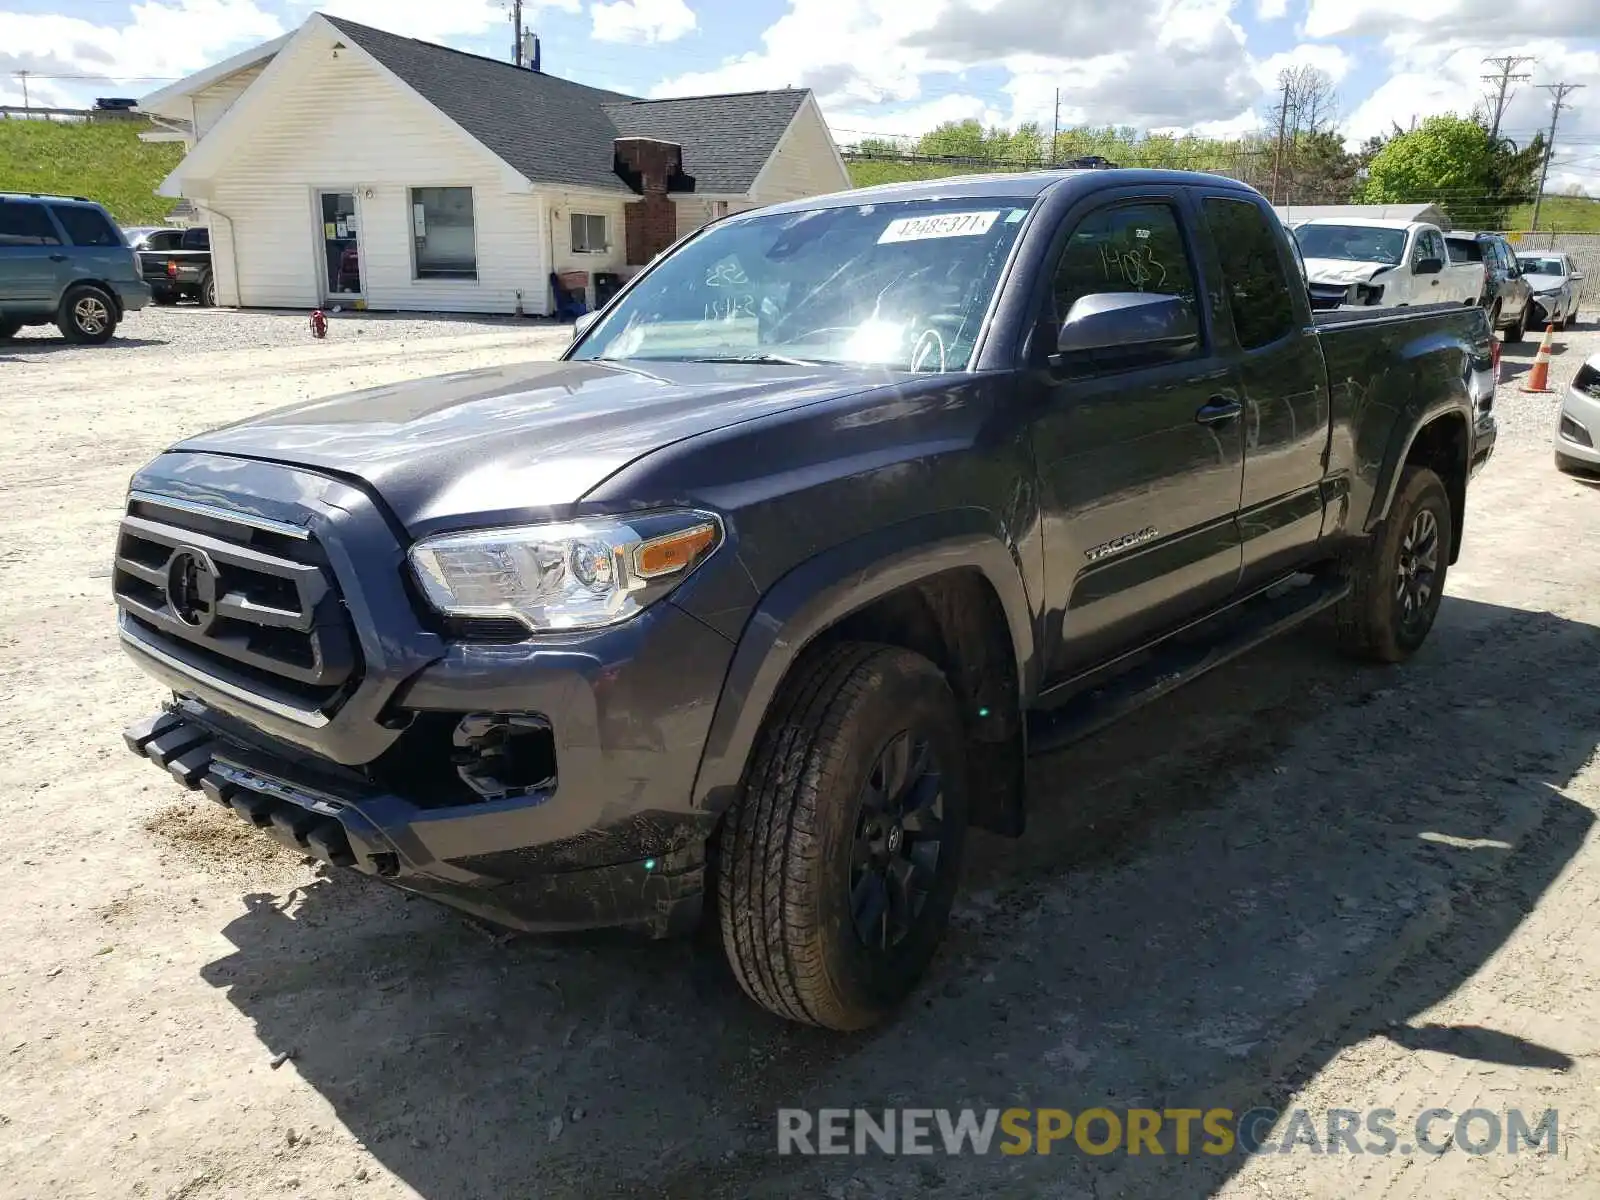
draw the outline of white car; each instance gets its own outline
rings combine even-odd
[[[1563,331],[1570,322],[1577,322],[1582,298],[1584,275],[1576,266],[1570,255],[1556,250],[1540,254],[1520,253],[1517,257],[1519,268],[1533,292],[1533,324],[1540,326],[1551,324]]]
[[[1451,262],[1442,231],[1430,223],[1380,219],[1321,217],[1295,224],[1293,232],[1304,258],[1313,307],[1320,310],[1347,305],[1380,305],[1388,307],[1441,303],[1477,305],[1484,295],[1485,269],[1481,262]]]
[[[1600,352],[1587,359],[1578,371],[1564,394],[1554,441],[1556,467],[1562,471],[1588,473],[1600,472],[1600,383]]]

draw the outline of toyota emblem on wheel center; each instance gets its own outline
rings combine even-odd
[[[215,617],[218,585],[217,569],[209,556],[202,550],[190,547],[181,547],[174,552],[167,566],[167,599],[172,612],[186,624],[202,632],[207,631]]]

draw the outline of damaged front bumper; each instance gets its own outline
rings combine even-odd
[[[505,829],[525,810],[550,800],[538,793],[488,803],[426,808],[395,794],[360,786],[353,778],[308,780],[305,765],[230,736],[225,718],[181,698],[123,732],[128,749],[292,849],[333,866],[349,868],[506,926],[536,932],[627,926],[658,937],[688,932],[698,922],[702,907],[705,838],[693,825],[676,830],[611,828],[588,831],[564,845],[517,848],[506,846]],[[643,858],[607,862],[605,848],[662,842],[674,848]],[[585,858],[602,860],[598,866],[573,865]]]

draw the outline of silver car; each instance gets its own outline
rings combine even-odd
[[[1588,358],[1574,377],[1563,398],[1555,438],[1555,464],[1562,471],[1589,473],[1600,471],[1600,420],[1600,352]]]
[[[1584,275],[1575,265],[1570,255],[1557,251],[1541,254],[1522,253],[1518,255],[1518,266],[1533,292],[1533,315],[1530,323],[1539,326],[1552,325],[1563,330],[1578,319],[1582,297]]]

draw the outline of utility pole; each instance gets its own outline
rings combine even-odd
[[[1531,56],[1505,56],[1501,57],[1485,57],[1481,61],[1499,68],[1499,75],[1484,75],[1479,77],[1485,82],[1498,85],[1494,103],[1494,111],[1490,136],[1492,144],[1498,144],[1498,136],[1505,107],[1514,92],[1508,92],[1509,83],[1531,81],[1531,75],[1514,73],[1521,64],[1537,61]]]
[[[1567,95],[1586,85],[1562,82],[1554,85],[1539,85],[1542,89],[1551,92],[1553,97],[1551,121],[1546,150],[1531,223],[1533,231],[1537,231],[1540,211],[1550,163],[1554,151],[1557,123]]]
[[[26,112],[31,110],[31,103],[29,97],[28,81],[31,71],[25,70],[20,70],[16,73],[21,81],[24,101],[24,108]]]
[[[1280,105],[1279,122],[1272,180],[1272,204],[1280,204],[1279,185],[1288,112],[1291,81],[1286,74],[1283,80],[1283,93]]]
[[[515,65],[520,68],[524,66],[523,33],[523,0],[511,0],[511,17],[514,28],[514,37],[513,52]]]
[[[1055,105],[1050,152],[1050,166],[1055,167],[1057,160],[1057,145],[1059,133],[1060,98],[1060,90],[1058,86],[1055,90]]]

